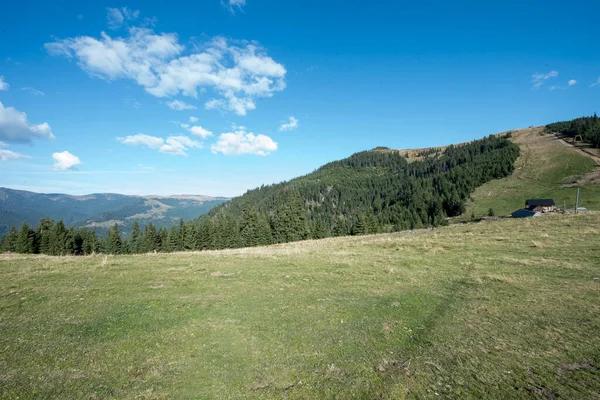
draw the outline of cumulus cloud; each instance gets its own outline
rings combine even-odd
[[[4,76],[0,76],[0,91],[5,91],[9,89],[10,85],[4,80]]]
[[[20,89],[23,91],[31,92],[30,93],[36,96],[45,96],[45,93],[34,88],[30,87],[24,87]]]
[[[212,96],[205,104],[205,108],[233,112],[242,116],[256,108],[256,98],[272,97],[276,92],[284,90],[286,86],[285,77],[287,72],[284,66],[267,55],[266,51],[255,42],[235,41],[220,37],[215,37],[195,46],[193,50],[187,54],[183,54],[185,49],[179,42],[177,34],[173,33],[156,34],[149,28],[130,27],[126,37],[111,37],[102,31],[98,38],[83,36],[76,37],[45,44],[45,47],[50,54],[68,57],[76,61],[78,66],[92,76],[109,80],[120,79],[130,79],[145,88],[146,92],[157,97],[172,97],[180,94],[194,98],[207,89],[212,89]]]
[[[173,110],[180,111],[194,109],[196,109],[196,107],[192,105],[186,103],[182,101],[177,100],[173,100],[166,103],[169,108]]]
[[[299,125],[299,120],[292,116],[290,116],[288,122],[283,124],[279,127],[279,131],[287,131],[296,129]]]
[[[23,143],[30,143],[34,138],[55,139],[49,124],[45,122],[37,125],[28,123],[27,116],[24,112],[19,111],[12,107],[4,107],[0,101],[0,139],[8,142]]]
[[[15,152],[12,151],[7,149],[8,145],[8,144],[5,143],[0,141],[0,162],[3,162],[15,159],[24,158],[31,158],[31,157]]]
[[[139,14],[139,10],[132,11],[125,7],[119,8],[107,8],[107,18],[108,24],[111,29],[117,29],[121,27],[126,21],[130,20],[134,20],[138,18]]]
[[[229,9],[229,11],[233,14],[235,14],[237,8],[238,11],[242,11],[242,9],[246,4],[246,0],[221,0],[221,4],[225,7]]]
[[[206,129],[199,125],[191,125],[187,123],[175,122],[176,121],[173,122],[177,124],[188,131],[195,136],[196,136],[200,137],[204,139],[213,135],[213,132]],[[191,117],[190,118],[191,121],[193,118],[193,122],[197,122],[199,118]]]
[[[190,115],[189,120],[192,124],[193,123],[197,122],[199,119],[197,117],[191,116]]]
[[[212,132],[204,128],[199,125],[195,125],[188,128],[187,128],[193,135],[198,136],[202,138],[206,138],[212,136],[213,134]]]
[[[278,149],[277,142],[275,142],[268,136],[261,134],[256,135],[252,133],[247,133],[245,130],[241,129],[231,133],[224,133],[220,135],[218,142],[211,146],[211,150],[214,154],[221,153],[225,155],[233,155],[252,154],[261,156],[265,156]]]
[[[186,136],[170,136],[165,139],[164,138],[152,136],[140,133],[139,134],[116,138],[118,141],[127,145],[146,147],[157,150],[164,153],[175,155],[187,156],[186,150],[193,148],[202,148],[202,143],[194,140]]]
[[[73,170],[77,165],[81,164],[80,158],[76,156],[67,151],[61,152],[56,152],[52,154],[52,158],[53,158],[55,162],[53,165],[53,170],[62,171],[69,170]]]
[[[536,73],[532,75],[532,79],[533,87],[537,89],[541,87],[548,79],[554,78],[558,76],[558,72],[554,70],[544,74]]]
[[[572,79],[568,81],[568,86],[572,86],[577,84],[577,81],[574,79]]]

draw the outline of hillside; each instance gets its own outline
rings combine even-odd
[[[192,398],[321,399],[432,399],[597,399],[600,392],[600,281],[599,213],[591,213],[451,226],[432,230],[327,239],[236,250],[121,256],[58,257],[0,254],[0,350],[0,398],[103,398],[188,399]]]
[[[463,220],[468,220],[473,212],[477,218],[487,214],[489,207],[493,209],[496,215],[505,215],[524,206],[527,198],[553,198],[558,206],[562,208],[566,204],[567,208],[573,210],[575,206],[576,186],[580,186],[580,206],[593,210],[600,210],[600,164],[591,156],[569,145],[555,135],[545,133],[545,127],[535,127],[533,128],[514,130],[510,140],[519,145],[521,152],[515,164],[515,170],[510,176],[486,183],[476,189],[470,197]]]
[[[196,229],[204,232],[200,249],[236,247],[285,242],[310,238],[394,231],[446,224],[446,216],[459,216],[464,210],[464,201],[477,187],[489,181],[511,175],[520,149],[502,136],[489,136],[479,140],[454,146],[447,146],[441,151],[429,151],[415,159],[407,158],[405,153],[382,148],[357,153],[345,159],[329,163],[309,174],[288,181],[251,190],[227,203],[215,208],[199,220]]]
[[[24,221],[31,226],[36,226],[42,218],[50,218],[56,220],[62,219],[67,226],[84,227],[92,228],[100,233],[105,233],[108,227],[118,223],[122,232],[128,232],[131,228],[132,221],[136,220],[142,225],[151,222],[159,227],[163,226],[170,227],[181,218],[188,220],[195,219],[226,199],[207,196],[132,196],[104,193],[77,196],[61,194],[44,194],[6,188],[0,188],[0,236],[6,232],[10,226],[20,227]]]

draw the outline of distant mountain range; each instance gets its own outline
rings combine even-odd
[[[132,221],[137,220],[142,227],[150,221],[157,227],[169,227],[175,223],[181,218],[185,220],[192,220],[204,214],[214,207],[230,199],[223,197],[214,197],[201,195],[147,196],[135,196],[107,193],[101,193],[77,196],[64,194],[45,194],[0,187],[0,236],[7,232],[10,226],[20,227],[23,222],[35,227],[42,218],[62,219],[67,226],[84,227],[94,228],[98,233],[104,233],[108,228],[116,223],[120,226],[122,232],[130,232]]]

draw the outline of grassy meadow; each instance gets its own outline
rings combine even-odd
[[[570,184],[576,181],[580,181],[580,206],[586,207],[591,210],[600,210],[600,168],[592,158],[558,140],[556,136],[544,134],[544,127],[538,127],[512,131],[513,135],[512,140],[520,145],[521,155],[515,164],[516,169],[512,176],[492,181],[477,188],[471,196],[472,201],[467,204],[467,209],[463,216],[456,220],[469,220],[473,212],[477,218],[487,215],[489,208],[493,209],[496,215],[506,215],[525,206],[525,200],[529,198],[553,198],[558,206],[562,208],[566,202],[567,209],[575,209],[576,187],[561,187],[565,184]]]
[[[423,399],[427,398],[486,399],[539,398],[600,399],[600,213],[590,213],[456,225],[433,230],[311,241],[259,248],[193,253],[74,257],[0,255],[0,399],[93,399],[338,398]]]

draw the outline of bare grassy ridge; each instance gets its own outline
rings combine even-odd
[[[572,187],[574,182],[578,182],[580,186],[580,205],[593,210],[600,210],[600,168],[591,157],[566,144],[553,135],[545,134],[544,126],[526,129],[514,130],[512,140],[520,145],[521,154],[515,165],[516,169],[512,176],[488,182],[475,190],[462,220],[469,219],[472,213],[478,218],[487,214],[489,207],[493,209],[496,215],[505,215],[525,206],[525,200],[529,198],[553,198],[558,206],[562,208],[565,204],[572,211],[575,207],[576,188]]]
[[[195,253],[76,257],[0,255],[0,399],[52,398],[86,399],[133,398],[157,399],[218,398],[454,398],[458,399],[565,398],[600,399],[600,213],[593,213],[451,226],[431,231],[328,239],[258,248]]]

